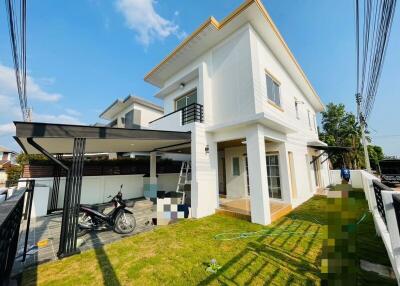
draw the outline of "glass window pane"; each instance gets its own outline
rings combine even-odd
[[[267,75],[266,77],[267,91],[267,95],[268,99],[269,99],[273,101],[274,101],[273,86],[273,82],[271,78]]]
[[[238,157],[234,157],[232,160],[232,168],[233,176],[240,176],[240,172],[239,159]]]
[[[194,91],[187,95],[187,105],[189,105],[197,102],[197,90],[194,90]]]
[[[278,198],[281,199],[280,179],[279,168],[279,156],[278,154],[274,155],[268,155],[266,156],[267,168],[267,176],[269,192],[270,197],[274,198]]]
[[[278,84],[274,82],[274,101],[279,107],[280,105],[280,99],[279,90],[279,86]]]
[[[186,106],[186,98],[185,96],[181,98],[176,101],[176,110],[178,110]]]

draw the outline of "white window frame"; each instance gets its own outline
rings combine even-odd
[[[307,110],[308,114],[308,122],[310,130],[312,130],[311,118],[311,114],[310,110]]]
[[[188,102],[188,98],[191,96],[195,95],[196,99],[196,104],[197,102],[197,96],[198,96],[197,92],[197,88],[195,88],[191,90],[176,98],[174,103],[175,105],[175,110],[178,110],[177,105],[178,101],[182,100],[180,99],[185,99],[185,106],[181,108],[183,108],[189,105]]]
[[[267,98],[269,102],[277,107],[281,108],[281,87],[280,89],[281,84],[271,73],[266,70],[265,71],[265,76],[266,92]],[[270,83],[271,81],[273,85],[270,90],[274,93],[271,98],[270,95],[268,92],[269,89],[268,84],[268,79],[270,79]],[[278,94],[275,93],[276,89]]]
[[[299,103],[297,99],[298,98],[294,98],[295,102],[295,107],[296,119],[300,120],[298,119],[300,119]]]
[[[281,178],[280,159],[279,152],[277,153],[266,153],[266,162],[267,174],[268,188],[269,192],[268,193],[269,197],[275,199],[282,200],[282,185]],[[268,168],[271,167],[277,167],[278,173],[278,175],[276,176],[269,175]],[[268,165],[268,157],[276,157],[277,159],[278,164],[276,165]],[[279,178],[279,186],[272,188],[272,181],[269,179],[271,178]],[[274,194],[272,189],[278,189],[279,191],[279,197],[274,197],[273,194]]]

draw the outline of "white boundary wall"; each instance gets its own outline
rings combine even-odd
[[[351,173],[351,183],[354,188],[363,188],[368,203],[369,209],[373,216],[374,221],[377,234],[381,237],[384,243],[395,274],[396,276],[397,282],[400,286],[400,234],[396,217],[393,205],[393,195],[396,194],[400,195],[400,193],[383,190],[382,192],[382,196],[387,224],[385,224],[384,220],[378,211],[373,184],[373,180],[381,181],[377,177],[363,170],[353,170]],[[331,180],[332,184],[336,184],[341,183],[340,174],[340,170],[331,170]]]
[[[136,174],[134,175],[120,175],[98,176],[84,176],[82,179],[81,202],[83,204],[97,204],[110,201],[109,196],[114,196],[119,190],[122,183],[123,185],[122,191],[124,199],[130,199],[139,198],[144,196],[143,183],[143,174]],[[34,193],[35,208],[39,210],[46,209],[46,212],[50,198],[49,194],[53,185],[53,177],[48,177],[46,178],[34,178],[35,182],[35,195]],[[177,185],[179,174],[177,173],[172,173],[168,174],[158,174],[158,189],[165,191],[175,191]],[[61,177],[60,180],[59,194],[57,207],[61,209],[63,205],[65,186],[65,177]],[[22,187],[25,186],[25,182],[20,182],[18,187]],[[37,216],[44,215],[40,212]],[[21,180],[26,180],[26,178],[21,178]]]

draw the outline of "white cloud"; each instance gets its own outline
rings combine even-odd
[[[28,100],[32,99],[49,102],[55,102],[59,100],[62,96],[57,93],[49,93],[43,90],[35,81],[31,76],[27,76],[27,92]],[[15,73],[13,69],[9,67],[0,64],[0,94],[12,95],[17,96],[17,88],[16,84]]]
[[[163,39],[171,35],[174,35],[179,38],[185,37],[186,33],[180,30],[179,26],[171,21],[160,16],[155,10],[154,5],[156,2],[153,0],[117,0],[116,5],[118,11],[123,14],[128,27],[137,33],[137,40],[144,45],[147,46],[156,39]]]
[[[40,114],[33,112],[32,118],[33,117],[33,122],[40,122],[53,123],[72,124],[83,125],[84,123],[74,116],[71,116],[67,114],[52,115],[50,114]]]
[[[68,108],[66,109],[65,110],[68,115],[69,115],[77,117],[81,116],[81,113],[78,111],[74,109]]]
[[[16,146],[12,137],[15,133],[15,127],[12,121],[21,121],[22,119],[16,87],[15,76],[13,69],[0,64],[0,106],[1,110],[0,121],[0,145],[9,146]],[[28,76],[27,81],[29,106],[32,106],[31,103],[36,101],[43,101],[52,104],[60,99],[62,97],[57,93],[49,93],[43,90],[39,83],[42,85],[53,84],[54,80],[50,78],[35,79]],[[65,111],[53,114],[49,113],[36,112],[36,110],[33,110],[32,115],[32,120],[35,122],[62,123],[69,124],[84,124],[80,119],[81,113],[76,110],[68,108]],[[54,105],[59,111],[60,105]],[[51,108],[47,108],[47,110],[52,110]]]
[[[11,135],[10,136],[15,134],[15,125],[12,123],[7,123],[5,124],[0,124],[0,137],[7,135]]]

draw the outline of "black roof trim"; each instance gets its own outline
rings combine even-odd
[[[36,138],[78,138],[101,139],[126,139],[161,140],[191,140],[191,132],[168,131],[164,130],[136,129],[117,128],[101,126],[91,126],[66,124],[22,122],[16,121],[14,123],[16,127],[16,137],[21,138],[27,138],[31,137]]]
[[[314,145],[307,145],[307,147],[313,148],[318,150],[331,151],[341,151],[348,152],[352,150],[352,148],[351,147],[333,146]]]

